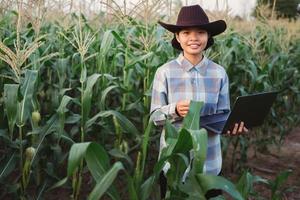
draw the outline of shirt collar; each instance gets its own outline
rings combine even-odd
[[[182,53],[178,56],[177,60],[178,64],[186,71],[190,71],[193,67],[194,68],[202,75],[205,75],[207,70],[208,64],[208,60],[206,56],[203,56],[203,59],[196,65],[194,65],[187,60],[183,55]]]

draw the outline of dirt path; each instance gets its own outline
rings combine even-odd
[[[254,157],[253,153],[249,152],[248,161],[246,165],[251,169],[251,173],[270,180],[274,180],[279,173],[288,169],[292,169],[292,174],[288,178],[283,187],[292,189],[291,191],[287,191],[283,193],[283,200],[300,200],[300,127],[296,127],[298,128],[293,129],[290,134],[286,137],[284,142],[280,150],[275,146],[269,147],[269,152],[265,153],[258,153]],[[267,189],[263,184],[258,184],[255,188],[261,195],[267,199],[271,199],[270,189]]]

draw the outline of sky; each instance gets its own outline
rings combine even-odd
[[[190,4],[199,4],[204,8],[210,10],[212,10],[216,8],[217,2],[218,1],[218,5],[220,10],[225,9],[227,3],[232,15],[240,15],[238,16],[249,18],[256,4],[256,0],[198,0],[191,0],[187,2]]]

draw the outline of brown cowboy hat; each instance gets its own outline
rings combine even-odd
[[[198,5],[193,5],[191,6],[186,6],[182,7],[178,15],[176,25],[172,24],[168,24],[160,21],[158,23],[163,27],[174,34],[174,37],[171,42],[173,47],[180,50],[183,50],[180,45],[176,39],[175,33],[177,33],[181,30],[185,28],[193,27],[197,27],[207,31],[208,32],[210,37],[209,38],[205,50],[209,48],[214,43],[213,36],[217,35],[225,31],[226,29],[226,24],[224,20],[219,20],[211,22],[210,23],[208,17],[202,8]]]

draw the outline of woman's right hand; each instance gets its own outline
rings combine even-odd
[[[190,100],[180,100],[182,101],[178,101],[176,105],[176,110],[179,115],[179,116],[184,117],[185,117],[189,110],[190,102]]]

